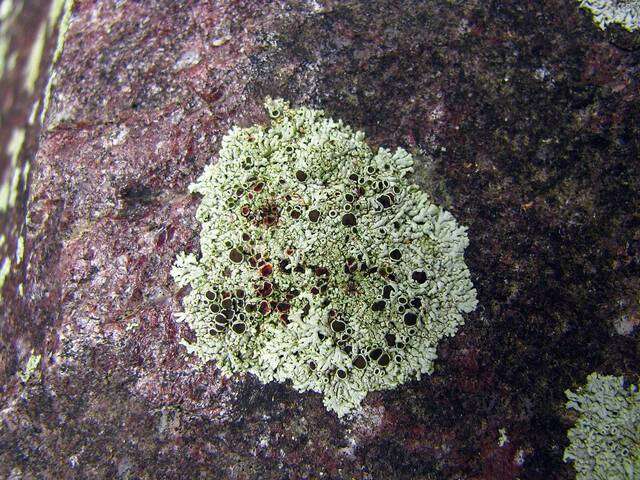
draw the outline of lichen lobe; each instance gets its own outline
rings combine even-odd
[[[593,16],[594,23],[603,30],[612,24],[618,24],[627,31],[632,32],[640,29],[640,0],[578,0],[580,3],[580,7],[590,12]]]
[[[214,360],[224,373],[251,372],[263,382],[290,381],[296,390],[321,392],[326,406],[341,416],[356,411],[368,391],[388,389],[432,372],[438,340],[455,333],[464,320],[462,314],[476,309],[477,299],[463,255],[468,240],[465,227],[459,226],[451,214],[431,202],[430,197],[407,179],[413,168],[412,156],[400,148],[394,154],[381,147],[375,154],[364,140],[364,134],[325,116],[323,111],[290,107],[285,101],[267,99],[265,106],[271,118],[270,126],[234,127],[223,139],[218,162],[208,166],[190,190],[203,196],[195,217],[201,224],[201,255],[179,253],[172,273],[178,285],[191,287],[178,318],[187,322],[195,332],[197,342],[184,344],[203,361]]]
[[[573,462],[577,480],[599,479],[622,480],[634,480],[640,475],[640,394],[636,385],[625,386],[624,378],[593,373],[588,378],[587,384],[575,392],[569,391],[565,392],[568,398],[567,407],[579,413],[578,422],[567,432],[570,444],[564,451],[564,460]]]

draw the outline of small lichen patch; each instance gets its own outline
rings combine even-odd
[[[564,461],[573,461],[578,480],[598,479],[619,480],[632,480],[640,477],[640,394],[636,385],[625,386],[624,377],[604,376],[593,372],[588,378],[587,385],[578,389],[575,393],[570,391],[565,392],[568,398],[567,407],[579,412],[579,417],[574,427],[569,430],[568,435],[571,444],[564,450]]]
[[[290,381],[296,390],[322,392],[325,405],[340,416],[355,411],[369,391],[387,389],[432,372],[438,341],[453,334],[464,321],[462,314],[474,310],[477,299],[463,255],[468,240],[465,227],[459,226],[451,214],[431,202],[430,197],[407,179],[413,168],[413,157],[401,148],[393,153],[381,147],[375,154],[365,141],[364,134],[325,116],[322,111],[305,108],[293,109],[284,101],[268,99],[265,106],[271,118],[270,126],[234,127],[223,139],[218,163],[209,166],[189,190],[203,196],[195,217],[201,224],[200,255],[180,253],[172,272],[178,285],[191,287],[178,318],[186,320],[196,333],[197,342],[185,346],[204,361],[214,360],[224,373],[251,372],[263,382]]]
[[[7,278],[10,272],[11,266],[11,260],[9,257],[5,257],[2,261],[2,263],[0,266],[0,301],[2,298],[2,289]]]
[[[29,380],[33,375],[40,363],[41,359],[41,354],[33,355],[33,350],[29,359],[23,371],[18,374],[19,378],[25,383],[29,381]]]
[[[618,24],[623,28],[629,31],[633,31],[640,28],[640,0],[578,0],[580,3],[580,7],[590,12],[593,16],[593,20],[596,25],[604,30],[609,24]]]
[[[135,321],[132,321],[125,326],[125,331],[127,332],[129,332],[133,331],[139,327],[139,323],[137,320],[133,320]]]
[[[225,45],[232,38],[228,35],[224,35],[226,36],[218,37],[212,40],[211,44],[215,47],[217,47]]]
[[[16,264],[20,264],[22,262],[24,255],[24,237],[20,236],[17,241],[16,252]]]
[[[505,446],[509,441],[508,438],[505,428],[500,428],[499,431],[498,446],[501,447]]]
[[[191,67],[198,64],[201,59],[199,50],[186,50],[181,56],[174,65],[174,70],[179,71]]]
[[[105,149],[109,149],[124,144],[129,134],[129,128],[125,125],[119,125],[121,126],[114,127],[103,140],[102,144]]]

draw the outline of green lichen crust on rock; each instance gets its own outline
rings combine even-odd
[[[593,20],[601,29],[605,29],[609,24],[618,24],[623,28],[629,31],[634,31],[640,29],[640,0],[578,0],[581,8],[589,11],[593,16]]]
[[[579,417],[575,426],[569,430],[568,435],[571,444],[564,450],[564,461],[573,461],[578,480],[596,479],[621,480],[640,479],[640,395],[636,385],[625,386],[623,377],[608,376],[592,373],[588,378],[586,386],[580,388],[575,392],[567,391],[568,402],[566,407],[579,412]]]
[[[465,227],[459,226],[451,214],[431,202],[429,196],[406,179],[414,164],[411,155],[401,148],[393,153],[381,147],[375,154],[364,140],[364,134],[325,116],[323,111],[305,108],[293,109],[285,101],[267,99],[265,106],[272,122],[269,126],[235,127],[223,138],[218,162],[208,166],[189,190],[203,195],[196,216],[201,225],[201,256],[179,253],[172,273],[179,286],[191,286],[179,318],[188,322],[198,339],[186,347],[205,361],[214,360],[224,373],[251,372],[263,382],[290,380],[296,390],[321,392],[326,406],[340,416],[355,411],[368,392],[390,388],[432,372],[438,341],[453,334],[463,322],[463,313],[473,311],[478,301],[463,256],[468,240]]]

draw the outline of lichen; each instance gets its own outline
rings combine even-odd
[[[234,127],[223,139],[218,162],[208,166],[189,190],[203,196],[195,217],[202,224],[200,241],[201,255],[179,253],[172,273],[178,285],[191,287],[178,318],[187,321],[197,336],[195,343],[183,343],[203,361],[214,360],[224,373],[253,372],[262,382],[290,380],[295,390],[322,392],[325,406],[341,416],[356,410],[369,391],[389,389],[433,371],[437,344],[443,337],[453,335],[463,322],[463,313],[473,311],[478,301],[462,254],[468,242],[466,228],[458,225],[452,215],[440,207],[407,178],[414,163],[410,154],[400,148],[393,153],[381,147],[375,154],[365,141],[364,134],[325,116],[322,111],[305,108],[293,109],[284,101],[267,99],[265,106],[271,118],[270,126]]]
[[[18,373],[19,378],[25,383],[27,383],[37,369],[39,365],[41,360],[41,354],[34,355],[32,351],[23,371]],[[37,376],[39,377],[39,373]]]
[[[16,264],[20,264],[22,262],[24,255],[24,238],[23,236],[19,236],[17,240],[16,251],[15,256],[16,260]]]
[[[508,438],[506,428],[500,428],[499,431],[498,446],[501,447],[505,446],[509,441]]]
[[[1,301],[3,296],[2,293],[2,289],[4,286],[5,282],[9,275],[11,268],[11,259],[8,257],[4,257],[0,263],[0,299]]]
[[[578,0],[580,3],[580,7],[590,12],[593,16],[593,20],[603,31],[609,24],[618,24],[623,28],[629,31],[633,31],[640,28],[640,0]]]
[[[574,427],[569,430],[568,435],[571,444],[564,451],[564,461],[573,461],[578,480],[596,479],[619,480],[632,480],[640,477],[640,394],[636,385],[625,386],[623,377],[608,376],[592,373],[588,378],[586,386],[579,388],[575,393],[570,391],[565,392],[568,398],[567,407],[579,412],[579,417]]]

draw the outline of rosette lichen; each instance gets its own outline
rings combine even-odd
[[[618,24],[623,28],[629,31],[633,31],[640,28],[640,0],[578,0],[581,8],[588,10],[593,16],[593,20],[601,29],[605,29],[609,24]]]
[[[623,377],[605,376],[594,373],[588,377],[587,385],[578,389],[575,393],[570,391],[565,392],[568,398],[567,407],[580,413],[576,425],[567,432],[570,444],[565,450],[563,459],[573,461],[578,480],[604,479],[602,480],[631,480],[640,478],[640,395],[636,385],[630,385],[625,389]]]
[[[178,285],[191,287],[179,318],[187,321],[198,338],[186,347],[204,361],[214,360],[224,373],[251,372],[264,382],[290,380],[296,390],[322,392],[325,405],[341,416],[356,409],[368,391],[388,389],[432,371],[439,340],[454,333],[463,322],[463,313],[472,311],[478,302],[463,255],[468,240],[465,229],[407,178],[413,166],[413,157],[402,148],[393,153],[381,147],[375,154],[364,140],[364,134],[324,116],[322,111],[305,108],[293,109],[284,101],[267,99],[266,108],[271,118],[270,126],[234,127],[223,139],[218,162],[209,166],[189,190],[203,195],[196,215],[201,227],[201,257],[181,252],[172,271]]]

